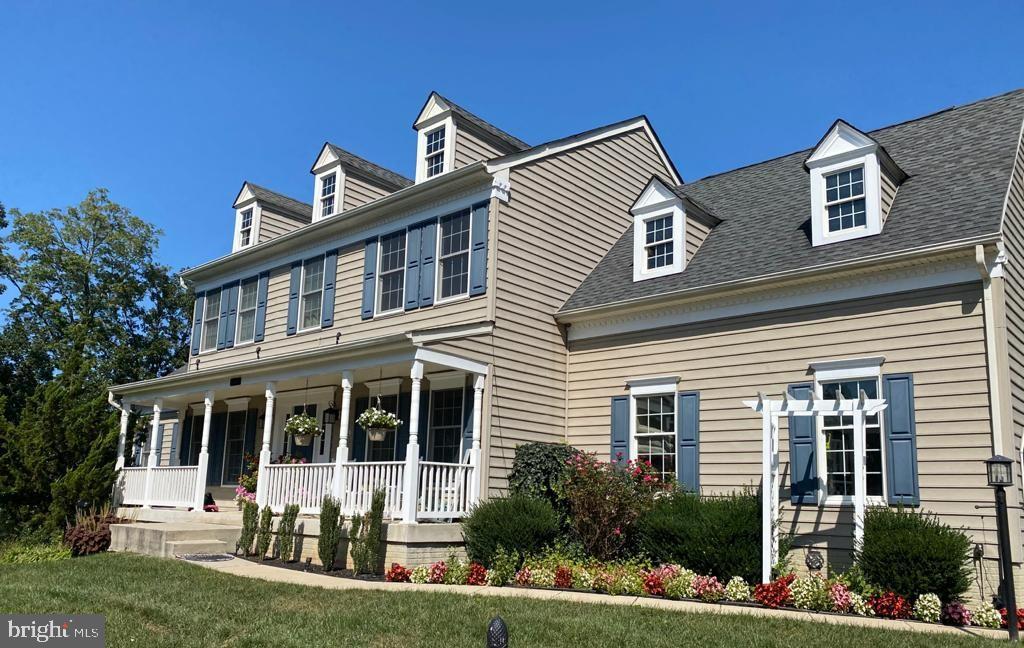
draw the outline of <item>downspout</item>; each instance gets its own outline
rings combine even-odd
[[[124,410],[121,404],[115,400],[114,395],[112,391],[108,390],[108,396],[107,400],[109,404],[120,412],[123,412]]]

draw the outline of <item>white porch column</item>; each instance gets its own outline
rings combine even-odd
[[[866,399],[862,396],[860,404],[852,413],[854,426],[854,519],[854,546],[859,547],[863,541],[864,531],[864,519],[866,504],[866,478],[865,469],[866,455],[865,420],[864,403]]]
[[[125,450],[126,440],[129,423],[131,406],[127,401],[122,401],[121,407],[120,426],[117,455],[115,466],[115,471],[120,471],[125,465]]]
[[[341,500],[344,494],[343,490],[347,483],[344,472],[348,459],[348,440],[351,403],[351,394],[353,386],[353,376],[351,371],[343,371],[342,376],[342,396],[338,427],[338,441],[332,491],[334,498]]]
[[[266,401],[263,436],[259,464],[259,475],[257,486],[256,502],[261,508],[266,505],[268,492],[268,477],[264,468],[270,464],[271,458],[270,446],[273,428],[274,412],[274,404],[276,396],[276,383],[268,382],[265,388],[265,397]]]
[[[403,523],[413,524],[417,523],[419,451],[418,436],[421,384],[423,376],[423,363],[417,359],[412,365],[410,375],[412,382],[409,421],[409,437],[406,452],[406,459],[403,490]]]
[[[198,461],[197,480],[193,508],[197,511],[201,511],[204,505],[209,458],[208,450],[214,401],[214,391],[206,391],[204,398],[204,412],[201,445]]]
[[[472,427],[472,443],[469,455],[469,462],[473,469],[470,484],[470,492],[469,505],[473,506],[478,503],[482,487],[481,450],[483,392],[485,381],[485,375],[476,375],[474,382],[473,416]]]
[[[153,410],[152,424],[149,442],[149,453],[145,478],[144,501],[143,508],[151,508],[152,494],[153,469],[158,466],[158,456],[161,449],[158,443],[160,428],[160,420],[163,402],[159,398],[154,401]]]

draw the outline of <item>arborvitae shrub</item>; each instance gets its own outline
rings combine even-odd
[[[236,548],[236,552],[240,550],[246,557],[252,553],[253,545],[256,536],[259,513],[259,507],[255,502],[246,500],[243,505],[243,513],[241,533]]]
[[[703,497],[687,492],[676,492],[669,496],[656,499],[654,507],[639,520],[639,533],[641,549],[652,559],[658,562],[681,564],[700,574],[712,574],[724,583],[736,575],[749,582],[759,582],[761,577],[761,514],[759,497],[751,492],[742,492],[720,497]]]
[[[265,506],[261,513],[257,535],[257,553],[259,560],[263,560],[266,556],[270,548],[273,536],[272,529],[273,514],[270,506]]]
[[[355,574],[364,573],[375,574],[380,561],[383,511],[385,498],[385,490],[379,488],[374,492],[371,504],[371,510],[363,516],[354,516],[350,536],[351,552]]]
[[[902,508],[874,507],[866,511],[864,523],[864,538],[862,546],[855,554],[856,562],[868,583],[883,590],[890,591],[912,600],[924,593],[935,593],[943,602],[958,599],[969,588],[971,576],[970,560],[972,547],[970,539],[964,532],[942,523],[933,514],[913,512]]]
[[[494,498],[478,505],[462,523],[467,552],[471,560],[481,563],[488,567],[492,566],[494,557],[499,547],[521,556],[535,553],[556,539],[559,529],[557,516],[550,503],[546,500],[520,495]]]
[[[324,571],[331,571],[334,567],[341,536],[341,527],[342,523],[340,502],[331,496],[325,496],[322,502],[320,517],[320,534],[318,544],[318,556],[322,564]]]
[[[277,540],[279,558],[285,562],[290,562],[293,560],[296,523],[299,511],[299,505],[295,504],[289,504],[285,506],[281,520],[279,524]]]

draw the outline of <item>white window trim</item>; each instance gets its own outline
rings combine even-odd
[[[255,313],[258,309],[259,295],[259,276],[245,280],[239,282],[238,299],[236,306],[236,319],[235,342],[234,348],[246,346],[254,343],[255,339]],[[242,294],[242,285],[251,282],[256,288],[256,305],[251,309],[254,315],[253,340],[241,341],[241,319],[242,310],[241,306]]]
[[[658,180],[648,186],[631,209],[634,220],[633,225],[634,252],[633,257],[633,282],[679,273],[684,269],[686,252],[685,245],[685,211],[681,199]],[[659,268],[648,269],[646,255],[646,222],[666,216],[672,215],[672,231],[673,263]]]
[[[341,166],[336,164],[336,165],[321,171],[316,172],[314,184],[313,223],[326,218],[334,217],[340,214],[342,210],[342,200],[344,193],[346,175]],[[327,216],[322,214],[322,198],[321,194],[325,178],[335,174],[334,207],[333,213]]]
[[[236,215],[233,240],[232,252],[235,252],[252,247],[257,244],[260,230],[262,210],[257,202],[252,203],[236,208]],[[246,245],[242,245],[241,228],[243,212],[250,210],[253,210],[250,238],[250,242]]]
[[[460,418],[464,418],[466,393],[465,374],[435,374],[433,378],[426,376],[430,380],[428,397],[429,401],[427,411],[426,432],[424,436],[425,452],[428,461],[436,461],[434,450],[433,408],[435,393],[439,391],[460,390],[461,394],[460,407]],[[463,459],[461,449],[462,434],[459,434],[459,451],[455,460],[460,463]]]
[[[468,211],[469,229],[468,233],[469,244],[465,253],[467,257],[467,274],[466,291],[446,297],[442,297],[441,289],[442,275],[441,259],[442,231],[441,221],[448,216],[460,213],[467,210],[460,210],[437,217],[436,229],[437,235],[435,255],[435,297],[434,304],[439,305],[468,298],[472,273],[473,225],[472,207]]]
[[[678,384],[681,378],[677,376],[661,376],[657,377],[631,379],[626,382],[630,392],[629,405],[629,443],[628,460],[636,460],[638,455],[637,430],[636,426],[637,418],[637,409],[636,402],[638,397],[665,395],[673,395],[673,407],[674,414],[678,419],[678,412],[674,410],[677,406],[675,397],[678,392]],[[674,433],[675,440],[674,448],[678,443],[678,428]]]
[[[814,375],[814,393],[816,399],[823,400],[823,384],[840,381],[874,379],[878,384],[878,394],[881,395],[881,366],[885,360],[884,355],[867,357],[811,362],[810,368]],[[851,507],[855,505],[855,496],[827,496],[826,480],[827,460],[825,451],[823,425],[824,415],[820,414],[816,418],[815,453],[818,478],[818,500],[823,507]],[[881,447],[883,496],[865,496],[866,506],[885,505],[888,480],[885,467],[886,451],[884,439],[885,432],[883,416],[879,414],[879,426],[882,437]],[[866,442],[861,446],[866,448]]]
[[[212,347],[204,348],[203,341],[205,340],[206,326],[207,321],[217,321],[217,337],[219,337],[220,312],[218,312],[215,318],[206,319],[206,309],[209,302],[209,294],[214,291],[207,291],[204,297],[203,311],[201,315],[200,340],[200,355],[217,352],[217,341],[216,337]],[[220,289],[216,291],[220,293],[219,301],[224,299],[224,290]],[[221,310],[219,305],[218,310]],[[223,303],[220,301],[218,303]]]
[[[381,271],[383,258],[382,242],[383,238],[397,234],[399,231],[392,231],[388,233],[378,235],[377,242],[377,252],[375,282],[375,294],[374,317],[393,315],[401,313],[405,311],[405,295],[407,288],[407,274],[409,249],[408,246],[408,228],[400,230],[405,239],[405,258],[401,270],[403,278],[402,285],[402,297],[401,302],[398,307],[387,311],[381,311],[382,287],[382,275]]]
[[[416,174],[415,181],[418,183],[445,175],[453,169],[454,157],[454,144],[457,130],[454,119],[449,111],[416,126],[418,130]],[[445,137],[443,169],[439,174],[427,177],[426,150],[426,136],[444,126],[445,130]]]
[[[299,288],[299,298],[297,318],[297,332],[301,333],[309,331],[318,330],[322,328],[321,324],[323,317],[323,297],[326,275],[326,255],[316,255],[318,256],[308,257],[302,261]],[[319,290],[320,294],[321,310],[320,321],[313,325],[305,328],[301,327],[301,323],[303,315],[303,303],[306,293],[304,289],[305,285],[306,264],[319,258],[323,262],[321,282]]]
[[[880,234],[882,227],[881,200],[881,169],[877,154],[878,146],[872,139],[842,124],[833,128],[806,163],[810,176],[812,241],[813,247]],[[863,165],[864,194],[866,217],[866,226],[832,232],[828,232],[828,214],[826,206],[825,176],[851,169]],[[830,150],[838,151],[831,155]]]

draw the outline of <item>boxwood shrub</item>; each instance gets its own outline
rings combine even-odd
[[[494,498],[478,505],[462,523],[467,553],[471,559],[490,567],[499,547],[522,556],[535,553],[556,539],[559,529],[557,515],[548,500],[520,495]]]
[[[873,507],[865,512],[863,544],[855,553],[856,564],[869,584],[884,590],[890,590],[911,600],[924,593],[935,593],[944,603],[957,599],[970,587],[971,572],[970,563],[972,543],[965,533],[940,522],[933,514],[915,512],[901,508]]]
[[[739,492],[719,497],[701,497],[692,493],[679,491],[656,500],[652,509],[640,519],[638,531],[641,549],[655,562],[676,563],[701,574],[712,574],[724,583],[734,576],[742,577],[749,582],[759,582],[761,575],[761,511],[758,496],[751,492]]]

